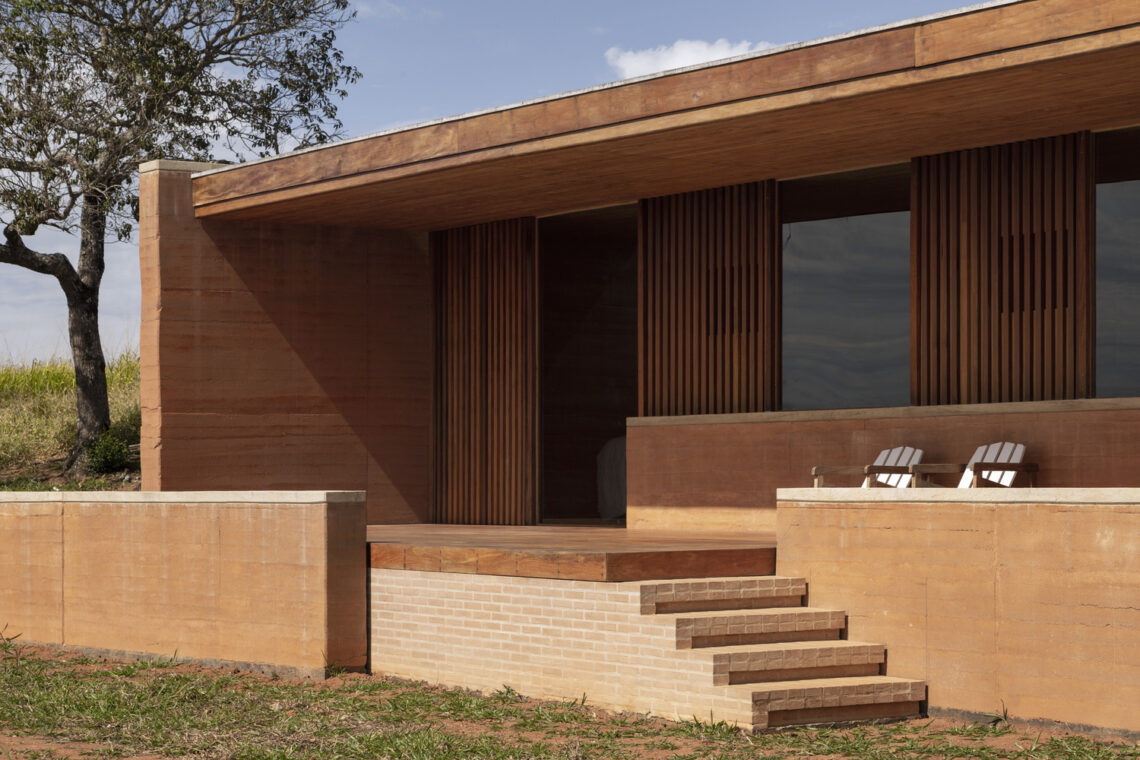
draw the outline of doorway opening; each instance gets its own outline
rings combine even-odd
[[[637,205],[632,204],[538,219],[537,234],[540,278],[540,484],[539,521],[547,523],[623,523],[625,502],[625,420],[637,412]]]

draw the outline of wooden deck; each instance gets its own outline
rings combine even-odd
[[[775,568],[775,534],[705,534],[628,530],[616,527],[554,526],[517,527],[505,526],[415,525],[372,525],[368,527],[371,567],[376,568],[615,582],[683,578],[771,575]]]

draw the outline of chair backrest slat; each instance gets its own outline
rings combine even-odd
[[[1008,442],[997,442],[987,445],[982,445],[977,448],[969,461],[969,465],[973,465],[989,463],[1003,463],[1016,464],[1021,462],[1024,456],[1025,445]],[[996,471],[983,469],[978,472],[978,478],[994,485],[1007,487],[1011,485],[1016,475],[1014,471]],[[959,489],[972,487],[975,467],[968,466],[958,485]]]
[[[881,451],[874,461],[874,465],[883,466],[907,466],[920,463],[923,455],[923,450],[907,446],[900,446],[890,449],[885,449]],[[870,487],[870,482],[872,477],[880,484],[887,487],[904,488],[909,486],[912,476],[904,473],[885,473],[868,476],[864,481],[862,487]]]

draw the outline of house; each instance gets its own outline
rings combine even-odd
[[[152,356],[144,375],[144,488],[339,488],[367,490],[369,523],[424,521],[513,525],[592,516],[594,458],[607,439],[628,435],[629,526],[773,529],[776,487],[807,485],[811,465],[865,461],[899,438],[953,461],[982,441],[1009,438],[1029,442],[1044,486],[1140,486],[1133,403],[1140,390],[1132,248],[1140,170],[1134,3],[1036,0],[994,4],[365,137],[192,175],[164,168],[143,174],[142,192],[158,243],[144,241],[143,351]],[[192,184],[192,199],[177,207],[161,203],[179,182]]]
[[[371,667],[418,678],[492,689],[506,680],[527,693],[571,694],[585,680],[595,704],[665,711],[702,705],[747,724],[910,714],[923,707],[979,713],[1007,706],[1014,716],[1140,732],[1140,618],[1133,603],[1140,588],[1140,329],[1140,6],[1132,0],[1021,0],[980,6],[229,166],[156,161],[141,170],[143,490],[364,491],[371,549]],[[812,465],[869,462],[880,449],[904,443],[925,448],[927,461],[962,461],[980,442],[1020,440],[1040,467],[1038,488],[972,492],[808,489]],[[718,581],[677,581],[679,571],[652,574],[595,531],[583,545],[549,532],[552,524],[595,520],[598,451],[625,436],[628,540],[665,533],[720,545]],[[890,645],[893,680],[851,690],[838,682],[885,668],[882,652],[816,642],[762,656],[740,646],[769,642],[767,624],[818,639],[871,636]],[[789,682],[816,666],[839,685],[758,692],[745,674],[767,669]],[[742,619],[716,610],[802,603],[810,593],[811,612]],[[486,525],[452,533],[386,524]],[[567,541],[560,556],[534,554],[544,540]],[[663,564],[683,563],[681,548],[659,545]],[[697,651],[715,643],[737,645],[723,656]]]

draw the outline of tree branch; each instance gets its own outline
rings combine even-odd
[[[78,294],[84,287],[69,259],[62,253],[43,254],[30,250],[25,244],[20,234],[9,225],[6,225],[3,232],[6,243],[0,246],[0,262],[12,264],[43,274],[51,275],[57,279],[65,292],[70,296]]]

